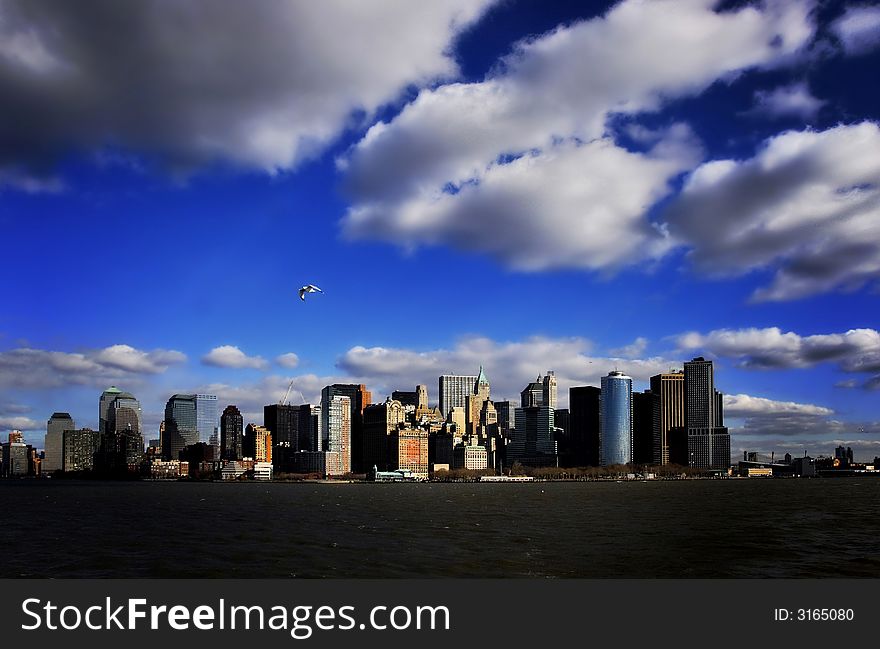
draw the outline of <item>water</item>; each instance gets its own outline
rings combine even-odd
[[[759,479],[630,483],[422,484],[109,483],[22,481],[0,483],[3,510],[0,545],[4,550],[0,577],[343,577],[366,578],[425,577],[653,578],[752,577],[880,577],[880,479],[764,480]]]

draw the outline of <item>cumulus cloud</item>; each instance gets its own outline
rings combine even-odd
[[[291,369],[296,368],[299,364],[299,358],[297,354],[290,352],[278,356],[275,360],[276,364],[284,368]]]
[[[880,332],[867,328],[849,330],[842,333],[822,334],[803,336],[793,332],[784,332],[776,327],[763,328],[725,329],[713,330],[706,334],[690,332],[677,337],[678,346],[683,350],[701,350],[713,355],[736,359],[742,367],[760,369],[810,367],[823,362],[833,362],[844,372],[876,375],[866,380],[865,387],[871,387],[880,380]],[[840,383],[840,387],[850,387],[849,383]]]
[[[75,353],[27,348],[21,348],[0,352],[0,386],[20,388],[44,388],[74,385],[101,385],[120,378],[132,378],[141,375],[155,375],[166,371],[171,366],[184,362],[187,358],[183,353],[173,350],[158,349],[150,351],[142,351],[127,345],[115,345],[102,349]]]
[[[0,416],[0,430],[6,430],[8,429],[26,431],[33,431],[41,428],[40,424],[36,421],[28,417],[20,416]]]
[[[537,376],[551,370],[556,373],[560,404],[567,403],[568,388],[574,385],[599,384],[600,378],[616,368],[645,383],[651,376],[676,366],[680,367],[682,362],[658,357],[639,359],[610,358],[590,354],[592,344],[584,338],[552,338],[537,336],[518,341],[499,342],[485,337],[471,336],[460,339],[453,348],[422,351],[398,348],[354,346],[340,357],[336,364],[341,370],[379,388],[378,392],[387,394],[396,389],[409,389],[419,383],[427,384],[432,402],[436,401],[437,378],[442,374],[476,375],[481,364],[491,384],[493,400],[509,399],[518,401],[520,391]]]
[[[834,411],[829,408],[817,405],[775,400],[743,394],[724,395],[724,418],[733,435],[738,438],[763,438],[775,436],[786,437],[836,434],[844,428],[846,424],[832,418]],[[742,420],[741,426],[729,420],[732,420]]]
[[[744,161],[718,160],[702,164],[688,178],[683,189],[666,213],[671,234],[692,248],[690,258],[700,270],[719,275],[735,275],[756,269],[778,268],[770,285],[757,290],[752,297],[757,301],[789,300],[836,289],[854,289],[877,279],[880,270],[880,129],[875,123],[867,122],[853,125],[843,125],[824,131],[787,132],[769,139],[755,157]]]
[[[179,170],[217,162],[272,171],[289,169],[320,151],[350,124],[355,110],[371,113],[400,93],[409,84],[422,84],[457,74],[457,67],[448,50],[453,38],[482,14],[489,0],[439,0],[427,3],[392,0],[358,3],[339,0],[312,2],[285,0],[254,5],[231,0],[213,2],[209,10],[196,1],[122,4],[98,2],[72,4],[38,0],[4,0],[0,6],[0,86],[4,99],[0,108],[0,170],[15,164],[21,178],[30,177],[34,183],[51,178],[54,163],[70,149],[93,151],[107,147],[141,153]]]
[[[626,358],[636,358],[643,355],[648,345],[648,339],[644,337],[637,337],[632,343],[623,347],[609,350],[609,353],[613,356],[620,356]]]
[[[815,97],[811,93],[806,83],[800,82],[767,91],[765,90],[755,92],[755,105],[747,114],[757,117],[797,117],[807,121],[815,119],[819,111],[826,102]]]
[[[880,6],[865,6],[849,7],[845,13],[832,24],[832,29],[840,40],[846,53],[855,55],[864,53],[880,45]]]
[[[227,345],[223,345],[214,348],[201,359],[203,364],[216,367],[240,369],[244,368],[259,369],[266,369],[268,365],[267,361],[263,358],[259,356],[249,357],[236,346]]]
[[[620,147],[607,129],[608,116],[655,110],[671,98],[697,94],[719,78],[729,78],[748,68],[779,65],[802,47],[812,34],[808,2],[773,2],[717,13],[714,0],[660,0],[649,3],[626,1],[615,6],[605,16],[558,29],[539,38],[519,43],[494,74],[479,83],[454,83],[423,91],[392,120],[374,125],[341,163],[353,203],[344,220],[345,233],[354,238],[378,238],[410,247],[422,244],[446,244],[491,254],[509,266],[529,270],[563,267],[610,269],[660,256],[669,246],[664,232],[650,224],[645,213],[669,192],[669,181],[694,163],[701,154],[686,126],[669,127],[650,150],[634,152]]]

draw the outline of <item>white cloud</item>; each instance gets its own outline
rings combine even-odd
[[[82,5],[4,0],[0,25],[0,88],[6,101],[0,107],[0,121],[15,124],[14,137],[1,138],[0,170],[10,162],[26,160],[34,171],[44,171],[71,148],[92,151],[108,146],[148,154],[179,170],[219,161],[273,172],[289,169],[323,149],[354,121],[354,111],[370,113],[395,98],[409,84],[423,84],[458,73],[449,49],[454,37],[479,17],[489,0],[438,0],[423,4],[404,0],[377,0],[367,3],[333,0],[318,2],[282,0],[253,5],[235,0],[216,0],[207,12],[200,3],[185,0],[167,3],[93,3]]]
[[[690,257],[700,271],[721,275],[735,275],[756,269],[777,269],[771,285],[756,290],[752,298],[758,301],[790,300],[832,290],[855,289],[880,277],[880,132],[880,127],[871,121],[853,125],[836,127],[825,131],[787,132],[769,139],[755,157],[744,161],[720,160],[702,164],[688,178],[683,189],[666,214],[671,235],[692,248]]]
[[[683,351],[701,350],[713,355],[736,359],[742,367],[759,369],[778,368],[803,368],[826,362],[834,362],[844,372],[877,375],[866,380],[865,387],[871,387],[880,380],[880,332],[871,328],[854,329],[841,333],[823,334],[803,336],[793,332],[784,332],[776,327],[763,328],[729,329],[712,330],[707,334],[692,332],[676,337],[678,345]],[[850,387],[850,383],[840,383],[839,387]]]
[[[800,82],[766,91],[756,91],[755,96],[755,106],[746,114],[764,117],[797,117],[807,121],[815,119],[819,111],[826,102],[818,99],[812,95],[806,83]]]
[[[167,370],[170,366],[184,362],[187,357],[179,351],[159,349],[147,352],[125,345],[115,345],[102,349],[75,353],[25,348],[21,348],[0,352],[0,386],[19,388],[43,388],[76,385],[100,385],[122,378],[133,379],[141,375],[159,374]]]
[[[519,44],[496,74],[477,84],[455,83],[423,91],[392,122],[375,124],[341,164],[354,202],[344,220],[345,231],[351,237],[384,239],[408,247],[423,244],[447,244],[491,254],[512,267],[529,270],[559,267],[610,269],[659,256],[669,247],[663,232],[652,227],[644,213],[668,192],[670,179],[694,163],[700,152],[685,126],[671,127],[649,153],[635,153],[619,147],[606,131],[606,118],[615,113],[633,114],[659,108],[669,98],[697,94],[713,82],[753,67],[778,65],[799,50],[810,36],[809,2],[768,2],[763,9],[752,7],[716,14],[714,0],[660,0],[653,2],[622,1],[601,18],[558,29],[542,37]]]
[[[832,29],[840,40],[846,53],[855,55],[866,52],[880,45],[880,7],[867,5],[851,7],[838,19],[832,24]]]
[[[9,429],[27,431],[37,430],[41,428],[40,424],[36,421],[28,417],[20,416],[14,416],[8,417],[4,416],[0,416],[0,430],[5,430]],[[4,438],[2,441],[6,441]]]
[[[236,346],[227,345],[223,345],[214,348],[201,359],[203,364],[216,367],[240,369],[245,368],[258,369],[262,370],[268,368],[268,364],[266,360],[259,356],[249,357]]]
[[[761,397],[756,397],[744,394],[725,394],[723,398],[725,417],[732,417],[736,418],[773,415],[786,416],[790,415],[829,416],[834,413],[833,409],[817,405],[773,400]]]
[[[116,368],[126,372],[154,374],[163,372],[170,365],[180,363],[186,360],[186,356],[180,352],[172,350],[156,350],[149,352],[142,351],[127,345],[117,344],[101,350],[94,354],[93,359],[98,363],[106,367]]]
[[[299,357],[294,353],[290,352],[278,356],[275,360],[276,364],[282,367],[287,369],[291,369],[296,368],[299,364]]]
[[[613,356],[620,356],[626,358],[636,358],[643,355],[648,345],[648,339],[644,337],[637,337],[632,343],[623,347],[609,350],[609,353]]]

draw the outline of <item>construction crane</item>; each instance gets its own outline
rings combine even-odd
[[[279,405],[285,405],[288,399],[295,379],[291,379],[286,392],[283,398],[279,401]]]

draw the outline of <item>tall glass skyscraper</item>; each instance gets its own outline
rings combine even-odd
[[[627,464],[633,462],[632,378],[619,371],[613,371],[601,379],[600,415],[601,464],[605,466],[617,464]]]
[[[124,393],[114,386],[109,386],[101,395],[99,401],[99,433],[106,433],[110,404],[120,395]]]
[[[196,425],[198,432],[198,441],[208,443],[214,440],[218,440],[219,422],[219,410],[217,395],[195,394],[196,408]]]
[[[45,453],[42,465],[43,472],[49,473],[63,469],[63,434],[65,430],[75,430],[75,424],[69,413],[63,412],[55,412],[50,418],[47,423],[47,430],[44,447]]]

